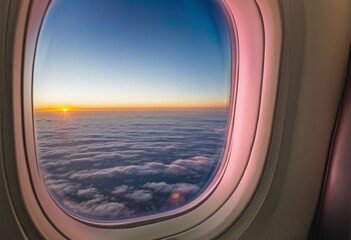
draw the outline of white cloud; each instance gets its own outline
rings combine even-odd
[[[199,187],[198,186],[194,184],[184,183],[168,184],[164,182],[149,182],[143,185],[144,189],[145,188],[151,189],[156,192],[166,193],[170,193],[177,192],[182,194],[185,195],[193,194],[199,191]]]
[[[118,186],[114,188],[111,192],[112,194],[117,195],[123,194],[127,192],[129,188],[127,185],[120,185],[122,186]]]
[[[141,202],[150,201],[153,197],[153,195],[151,191],[145,190],[135,190],[130,193],[126,194],[125,197],[126,197],[137,202]]]
[[[92,188],[79,189],[76,194],[78,195],[76,196],[85,197],[91,197],[95,194],[97,193],[97,189],[92,187]]]

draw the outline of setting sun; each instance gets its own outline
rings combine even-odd
[[[65,113],[70,111],[70,109],[68,108],[62,108],[62,110],[61,111]]]

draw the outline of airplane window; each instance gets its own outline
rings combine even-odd
[[[219,1],[157,0],[76,0],[58,0],[52,1],[43,20],[36,48],[33,78],[33,102],[37,157],[42,177],[48,191],[58,206],[71,216],[96,222],[115,221],[150,216],[173,211],[194,201],[209,188],[224,163],[230,115],[231,90],[231,49],[229,27]]]

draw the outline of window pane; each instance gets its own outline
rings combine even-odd
[[[220,164],[226,143],[231,81],[231,51],[229,30],[222,9],[217,1],[161,0],[62,0],[52,2],[44,18],[38,41],[34,68],[33,89],[33,99],[36,134],[37,156],[43,179],[50,194],[60,207],[74,216],[95,221],[113,221],[157,214],[176,209],[192,201],[203,192],[213,179]]]

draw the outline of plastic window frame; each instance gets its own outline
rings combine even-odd
[[[36,42],[43,17],[50,1],[46,0],[21,0],[17,25],[15,31],[15,42],[13,52],[13,103],[15,148],[20,186],[26,208],[33,222],[43,237],[50,239],[72,238],[93,239],[126,239],[137,239],[146,236],[151,239],[155,239],[171,237],[176,235],[181,238],[199,238],[217,234],[227,228],[239,217],[249,203],[255,191],[263,169],[269,145],[272,123],[273,119],[278,81],[278,70],[272,68],[279,54],[281,42],[280,20],[276,13],[277,5],[257,2],[253,0],[242,1],[236,0],[221,0],[225,8],[232,27],[231,32],[236,38],[235,45],[232,49],[238,51],[231,55],[236,57],[236,61],[232,61],[233,76],[232,83],[231,110],[232,114],[229,129],[232,133],[228,140],[227,153],[228,159],[220,177],[216,178],[216,184],[212,184],[213,189],[205,189],[212,192],[192,208],[185,206],[189,211],[156,220],[142,219],[141,224],[132,223],[96,225],[79,221],[69,216],[59,208],[49,195],[41,178],[36,159],[33,138],[32,97],[32,73]],[[268,48],[270,54],[265,54]]]

